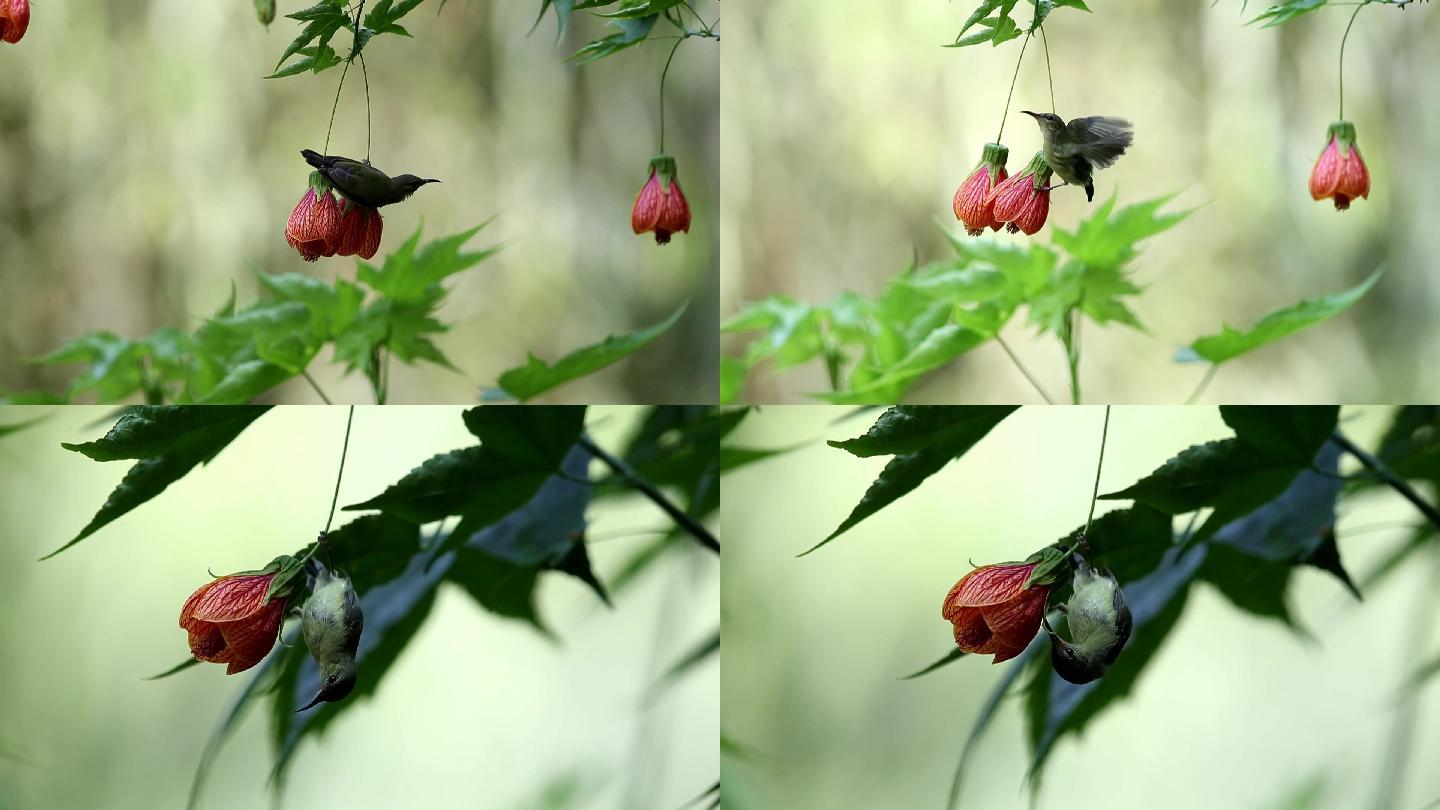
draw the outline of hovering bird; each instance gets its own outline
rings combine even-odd
[[[1095,116],[1072,119],[1067,123],[1055,113],[1021,112],[1034,118],[1041,130],[1044,138],[1043,152],[1049,165],[1064,183],[1050,188],[1066,185],[1084,186],[1088,200],[1093,200],[1094,190],[1092,175],[1094,170],[1107,168],[1115,163],[1133,142],[1133,126],[1126,120],[1111,117]]]
[[[1096,572],[1079,553],[1071,557],[1073,574],[1071,599],[1064,607],[1072,640],[1068,643],[1058,635],[1046,619],[1041,619],[1052,643],[1051,656],[1053,669],[1065,680],[1077,684],[1088,683],[1101,677],[1116,660],[1131,635],[1133,619],[1123,592],[1114,576],[1108,572]]]
[[[392,177],[365,161],[357,161],[346,157],[321,155],[311,150],[306,149],[301,152],[302,157],[323,176],[345,197],[353,202],[371,208],[377,208],[401,202],[410,197],[417,189],[426,184],[442,182],[437,179],[423,179],[411,174],[405,174]]]

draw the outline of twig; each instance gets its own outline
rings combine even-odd
[[[648,498],[706,548],[719,553],[720,545],[717,538],[694,518],[681,509],[625,462],[596,445],[588,436],[582,435],[578,441],[581,447],[604,463],[634,488]]]
[[[333,403],[318,385],[314,379],[310,375],[307,370],[302,370],[301,373],[303,377],[315,391],[325,404],[330,405]]]
[[[1047,404],[1055,405],[1055,401],[1050,396],[999,334],[997,333],[994,338],[1015,365],[1041,396]]]
[[[1356,445],[1337,430],[1332,435],[1331,439],[1343,450],[1356,458],[1361,464],[1375,473],[1381,482],[1389,486],[1411,503],[1436,527],[1440,529],[1440,510],[1428,502],[1405,480],[1397,475],[1382,461]]]
[[[1111,408],[1108,404],[1105,409],[1105,414],[1102,429],[1102,437],[1089,512],[1083,535],[1088,536],[1093,520],[1103,466],[1103,462],[1108,436],[1108,426]]]
[[[1022,44],[1010,87],[1008,93],[1004,112],[1002,116],[1002,121],[995,142],[1002,143],[1003,133],[1016,82],[1018,78],[1018,73],[1023,62],[1023,56],[1028,43],[1033,36],[1033,32],[1027,34],[1025,39]]]
[[[1185,402],[1186,405],[1192,405],[1196,403],[1212,381],[1218,370],[1220,364],[1212,363],[1209,367],[1197,386]]]

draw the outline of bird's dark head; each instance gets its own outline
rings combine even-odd
[[[1089,683],[1101,677],[1109,667],[1104,662],[1092,656],[1086,656],[1073,645],[1059,637],[1054,631],[1047,626],[1051,642],[1051,653],[1052,667],[1057,674],[1069,683],[1080,684]]]
[[[1057,115],[1053,113],[1049,113],[1026,111],[1021,112],[1034,118],[1036,122],[1042,131],[1047,134],[1052,134],[1064,128],[1066,122]]]
[[[297,710],[297,712],[306,710],[322,702],[336,702],[348,696],[354,688],[356,679],[356,665],[353,658],[343,657],[340,660],[326,664],[321,671],[322,682],[319,691],[309,703]]]
[[[441,181],[437,179],[425,179],[409,174],[396,176],[392,179],[395,185],[401,192],[406,199],[410,196],[423,185],[431,183],[440,183]]]

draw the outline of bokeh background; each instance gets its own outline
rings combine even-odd
[[[1022,558],[1085,522],[1104,409],[1031,407],[1011,416],[967,454],[915,490],[811,555],[796,558],[839,525],[889,459],[858,459],[821,441],[861,435],[877,412],[836,422],[851,410],[813,405],[766,409],[744,422],[733,439],[737,445],[802,448],[726,476],[723,507],[723,734],[744,752],[726,760],[726,795],[749,795],[752,807],[798,810],[944,807],[953,769],[980,708],[1006,668],[967,658],[913,681],[898,680],[943,656],[954,642],[938,608],[949,588],[975,564]],[[1129,696],[1057,746],[1048,762],[1036,808],[1311,810],[1420,810],[1440,798],[1439,679],[1432,678],[1413,707],[1401,700],[1401,685],[1438,649],[1435,552],[1428,557],[1421,553],[1357,602],[1328,574],[1304,567],[1292,578],[1291,612],[1312,638],[1241,612],[1207,584],[1194,587],[1181,619]],[[1189,444],[1229,435],[1215,408],[1120,407],[1113,410],[1101,492],[1126,487]],[[961,808],[1032,807],[1022,788],[1029,763],[1020,699],[1005,700],[969,767]],[[1404,539],[1416,513],[1395,495],[1377,491],[1343,507],[1338,530],[1341,555],[1358,582]],[[1341,412],[1348,435],[1370,447],[1386,425],[1388,408],[1350,408]],[[1402,759],[1389,741],[1400,712],[1416,724],[1413,745]],[[1382,783],[1395,787],[1392,800],[1379,799]]]
[[[245,676],[227,677],[221,667],[202,665],[157,682],[142,681],[186,658],[185,634],[175,624],[183,600],[214,571],[246,570],[307,543],[324,524],[345,422],[344,408],[284,408],[265,414],[214,460],[86,541],[43,563],[35,560],[73,537],[121,478],[127,463],[97,464],[59,445],[102,435],[105,409],[68,407],[36,426],[0,439],[0,572],[0,755],[0,779],[0,809],[97,808],[183,808],[200,752]],[[661,673],[713,630],[718,621],[719,566],[713,554],[686,543],[661,558],[605,608],[585,585],[561,574],[541,577],[538,610],[558,638],[550,641],[527,625],[485,614],[461,588],[444,584],[428,619],[369,701],[352,706],[317,740],[302,744],[289,770],[281,807],[539,810],[625,810],[678,807],[714,783],[718,775],[719,663],[712,658],[663,691],[653,688]],[[434,453],[474,444],[455,407],[357,407],[340,503],[369,498]],[[248,810],[272,806],[265,786],[272,762],[267,711],[252,710],[212,767],[201,808]],[[648,543],[667,520],[647,500],[610,499],[590,509],[590,554],[603,581]],[[586,421],[597,444],[614,450],[634,427],[640,409],[593,408]],[[0,409],[0,424],[14,424],[37,409]]]
[[[550,393],[551,402],[713,402],[716,389],[718,150],[718,48],[712,40],[692,40],[679,50],[667,84],[668,151],[676,157],[694,216],[692,231],[663,248],[630,232],[628,213],[656,147],[658,77],[672,41],[658,40],[583,68],[562,62],[565,56],[608,30],[591,15],[578,14],[559,43],[552,13],[528,34],[541,3],[487,0],[430,1],[403,20],[414,38],[379,36],[366,49],[373,108],[373,161],[388,171],[442,178],[404,204],[388,209],[380,259],[422,223],[430,236],[456,233],[495,217],[472,245],[506,243],[500,256],[446,283],[454,292],[439,318],[455,328],[436,341],[460,370],[393,368],[393,403],[470,402],[530,352],[550,361],[608,335],[657,324],[689,298],[691,309],[677,328],[625,363]],[[102,3],[36,2],[26,39],[0,53],[0,389],[58,389],[74,370],[34,368],[22,362],[92,330],[137,337],[165,325],[191,329],[225,302],[234,283],[243,305],[258,294],[254,272],[307,272],[325,279],[354,278],[354,260],[333,258],[308,266],[284,243],[284,222],[304,191],[308,169],[297,152],[322,147],[341,69],[266,81],[300,24],[282,17],[311,3],[279,0],[280,17],[268,30],[256,22],[251,1],[118,0]],[[365,155],[364,87],[357,69],[346,79],[330,151]],[[324,351],[311,372],[335,401],[369,402],[364,377],[341,380]],[[272,395],[277,402],[318,402],[301,380]]]
[[[1094,1],[1091,14],[1060,7],[1046,21],[1060,115],[1121,115],[1136,123],[1136,147],[1097,179],[1097,199],[1117,193],[1122,204],[1180,191],[1174,207],[1200,207],[1187,222],[1145,243],[1136,278],[1146,289],[1134,309],[1151,334],[1120,328],[1085,328],[1083,386],[1095,402],[1180,403],[1195,387],[1205,368],[1172,363],[1173,350],[1228,323],[1245,328],[1270,309],[1350,288],[1383,264],[1389,273],[1349,314],[1224,367],[1206,396],[1213,402],[1413,402],[1440,399],[1440,380],[1424,347],[1440,346],[1440,267],[1433,157],[1440,148],[1440,102],[1422,77],[1440,74],[1440,9],[1423,5],[1366,8],[1356,23],[1346,54],[1346,117],[1355,122],[1373,180],[1371,196],[1343,213],[1309,199],[1307,178],[1336,112],[1336,57],[1351,6],[1328,7],[1273,30],[1244,25],[1268,4],[1236,0]],[[722,73],[722,313],[728,317],[747,302],[776,293],[819,304],[844,290],[874,296],[918,254],[921,262],[953,255],[936,223],[954,229],[951,198],[997,130],[1021,42],[947,49],[976,2],[794,0],[748,4],[728,29]],[[910,390],[909,399],[949,403],[1035,401],[1035,394],[995,345],[973,353]],[[1039,130],[1019,109],[1050,109],[1041,42],[1027,49],[1005,133],[1013,170],[1040,147]],[[802,370],[756,371],[742,400],[779,403],[829,388],[818,360]],[[1065,389],[1064,356],[1051,339],[1037,343],[1017,320],[1005,337],[1051,392]],[[1034,238],[1047,242],[1056,224],[1071,226],[1089,212],[1082,193],[1055,193],[1048,227]],[[746,336],[736,334],[721,343],[726,354],[739,354]],[[1020,3],[1014,16],[1028,25],[1030,3]]]

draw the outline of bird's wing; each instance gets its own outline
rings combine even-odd
[[[377,189],[386,188],[389,184],[389,178],[384,172],[365,163],[346,158],[337,158],[325,172],[326,176],[340,191],[348,196],[356,196],[367,197]]]
[[[1127,120],[1102,116],[1093,116],[1071,120],[1066,126],[1067,136],[1064,143],[1056,145],[1055,150],[1060,157],[1082,156],[1098,169],[1102,169],[1114,164],[1133,142],[1133,127]]]

